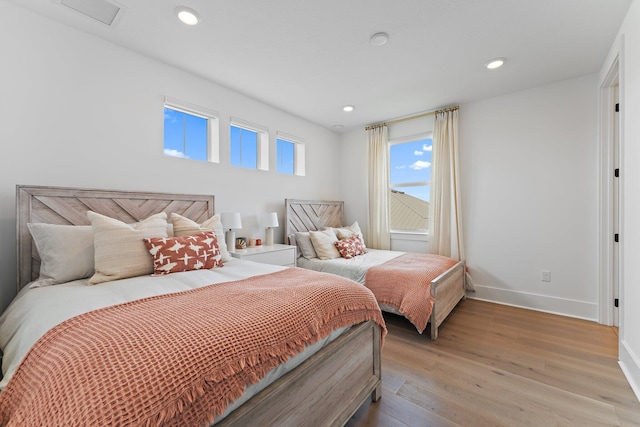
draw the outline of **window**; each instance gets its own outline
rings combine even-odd
[[[277,169],[278,173],[293,175],[294,173],[294,143],[287,141],[283,139],[277,139]]]
[[[276,146],[277,160],[277,173],[301,176],[305,176],[305,148],[304,141],[300,138],[295,137],[281,132],[277,132]]]
[[[218,137],[219,127],[217,112],[211,111],[205,108],[192,105],[179,101],[165,98],[164,111],[164,154],[168,156],[186,158],[204,161],[219,162],[219,141]]]
[[[426,231],[428,227],[428,218],[430,191],[432,140],[432,134],[425,134],[411,137],[393,140],[389,141],[390,183],[389,205],[390,219],[390,226],[392,230],[414,231]]]
[[[232,118],[230,129],[230,155],[231,165],[254,169],[264,170],[268,170],[268,129],[258,125],[248,123],[239,119]]]

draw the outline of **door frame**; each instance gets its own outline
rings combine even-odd
[[[620,124],[619,117],[615,111],[615,107],[620,89],[620,58],[617,54],[611,62],[600,85],[599,104],[599,199],[598,213],[599,221],[598,225],[599,291],[599,323],[607,325],[614,325],[614,269],[617,269],[618,287],[618,295],[622,292],[622,244],[613,242],[615,232],[621,233],[622,221],[618,221],[619,230],[614,230],[614,214],[620,218],[621,208],[620,202],[616,210],[614,205],[613,179],[622,179],[623,170],[620,178],[614,178],[614,161],[616,138],[618,138],[618,160],[622,158],[621,154],[622,146],[622,135],[620,127],[616,135],[615,120]],[[618,245],[618,261],[614,263],[614,245]],[[618,188],[622,189],[621,181]]]

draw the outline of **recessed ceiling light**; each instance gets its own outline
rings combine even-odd
[[[350,112],[354,110],[355,108],[355,106],[351,105],[346,105],[344,106],[343,107],[343,111],[348,112]]]
[[[388,33],[380,32],[375,34],[370,38],[370,40],[371,44],[375,46],[382,46],[382,45],[386,44],[389,39]]]
[[[503,66],[507,59],[503,58],[495,58],[488,61],[484,66],[488,69],[496,69],[502,66]]]
[[[188,7],[180,6],[175,9],[175,13],[176,13],[179,20],[184,24],[192,26],[198,24],[200,20],[199,14],[194,10]]]

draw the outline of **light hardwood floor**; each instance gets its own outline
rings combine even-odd
[[[640,405],[617,363],[617,331],[613,328],[586,321],[473,300],[462,301],[441,328],[438,340],[434,342],[420,334],[402,317],[384,314],[389,331],[383,350],[382,368],[383,390],[380,402],[364,404],[346,426],[352,427],[373,426],[622,426],[640,426]]]

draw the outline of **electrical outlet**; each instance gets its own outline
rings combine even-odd
[[[541,280],[544,282],[551,282],[551,272],[546,270],[542,270],[541,273]]]

